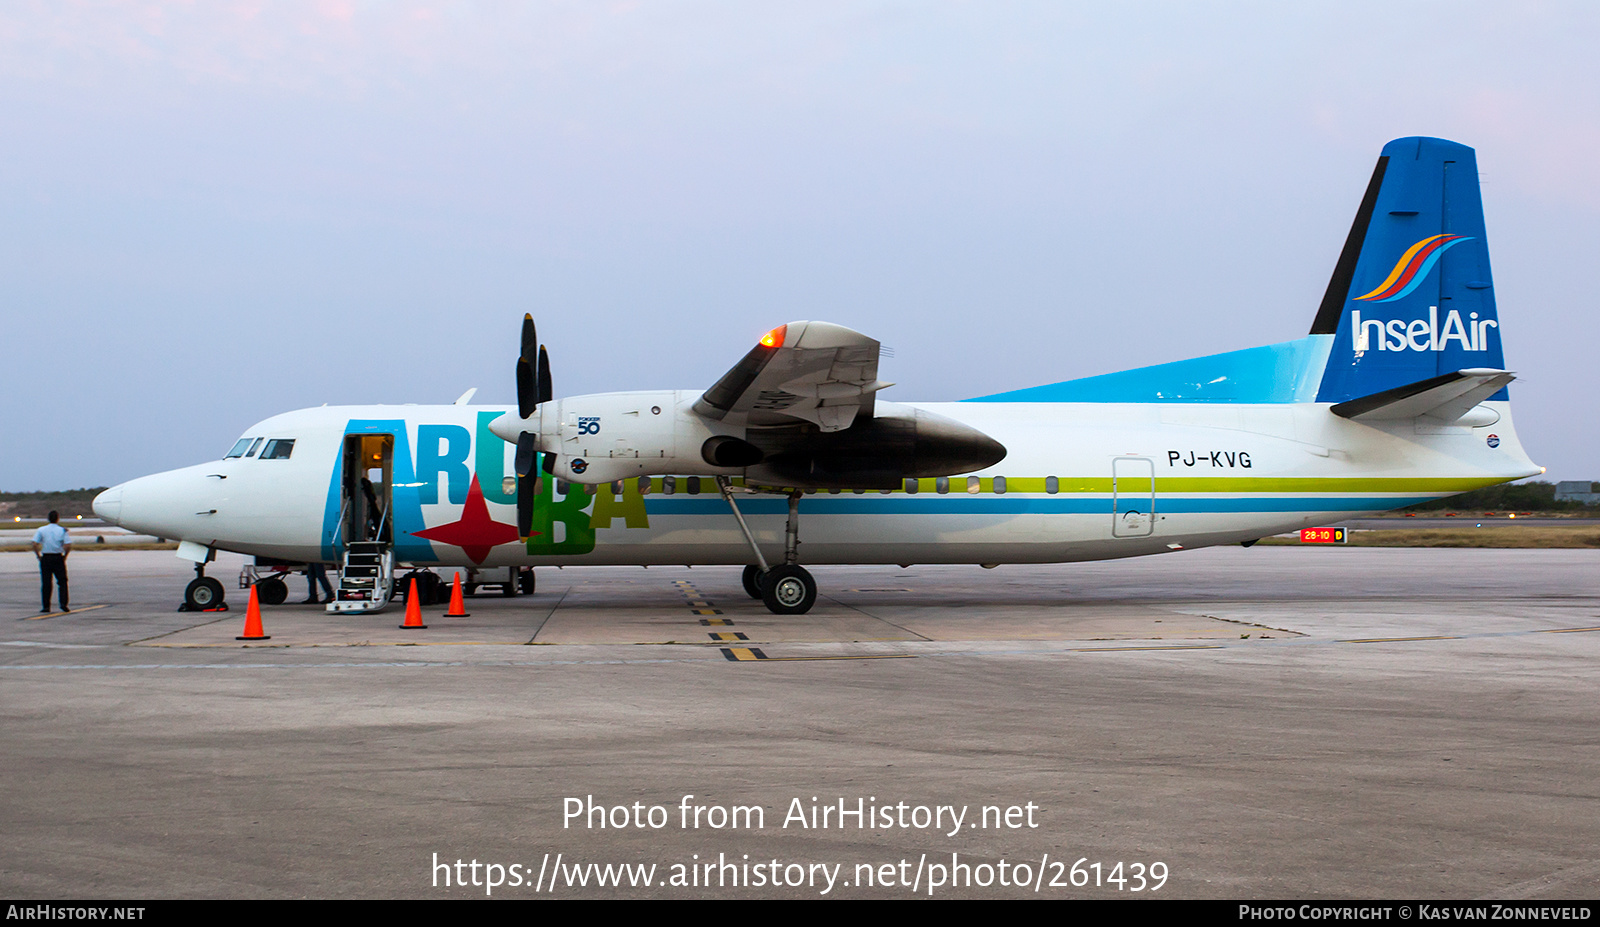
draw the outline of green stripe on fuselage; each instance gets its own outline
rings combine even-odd
[[[1493,477],[1447,479],[1435,478],[1333,477],[1159,477],[1155,479],[1157,493],[1363,493],[1448,494],[1464,492],[1505,482],[1507,478]],[[1057,493],[1112,493],[1114,481],[1109,477],[1057,477]],[[1047,493],[1045,477],[1006,477],[1006,492],[1031,493]],[[951,477],[949,493],[966,493],[966,477]],[[919,479],[918,492],[935,492],[937,483],[935,479]],[[980,493],[993,493],[992,479],[986,477],[980,480]],[[1148,491],[1148,477],[1135,479],[1141,491]]]

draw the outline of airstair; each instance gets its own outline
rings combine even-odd
[[[374,613],[382,610],[389,604],[394,584],[394,558],[390,543],[381,541],[348,542],[345,550],[343,570],[333,600],[325,609],[330,613]]]

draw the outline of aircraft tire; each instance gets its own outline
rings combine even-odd
[[[782,565],[771,568],[764,578],[764,588],[763,601],[770,612],[780,615],[795,615],[807,613],[814,604],[817,594],[817,587],[814,579],[808,571],[798,565]]]
[[[750,564],[745,567],[741,578],[744,590],[753,600],[763,600],[762,580],[764,575],[757,564]]]
[[[288,598],[288,586],[282,579],[275,577],[268,577],[257,582],[255,586],[260,604],[274,606],[283,604]]]
[[[221,582],[211,577],[199,577],[189,583],[185,592],[185,603],[190,611],[201,611],[221,605],[225,597],[225,590]]]
[[[536,576],[534,570],[530,568],[521,571],[519,577],[519,585],[521,593],[525,595],[533,595],[536,591]]]

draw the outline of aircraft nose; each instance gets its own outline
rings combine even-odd
[[[92,504],[93,511],[106,522],[113,525],[119,525],[118,519],[121,513],[123,488],[125,484],[120,484],[102,492],[95,497]]]

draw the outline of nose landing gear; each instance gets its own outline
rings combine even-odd
[[[203,563],[195,563],[196,578],[189,583],[184,593],[184,603],[180,606],[179,611],[227,611],[225,600],[225,588],[221,582],[213,578],[205,576]]]

